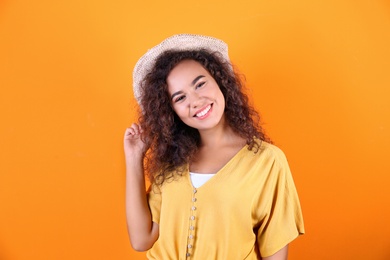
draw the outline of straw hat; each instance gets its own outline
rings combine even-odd
[[[154,65],[157,58],[164,52],[168,50],[176,50],[180,51],[205,49],[213,52],[217,52],[221,53],[224,59],[229,62],[228,51],[228,47],[226,43],[221,40],[212,37],[199,35],[189,34],[179,34],[170,37],[161,42],[161,43],[150,49],[138,60],[133,71],[133,87],[134,95],[138,103],[140,103],[141,95],[141,83],[146,75],[151,71]]]

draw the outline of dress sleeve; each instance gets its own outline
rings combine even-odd
[[[257,241],[261,256],[266,257],[274,254],[292,241],[299,235],[304,233],[304,226],[300,203],[297,192],[290,170],[287,160],[282,151],[277,148],[268,162],[269,175],[265,184],[258,203],[266,203],[266,207],[256,206],[265,210],[257,215],[260,216],[257,233]]]
[[[147,192],[147,197],[149,206],[152,216],[152,221],[158,224],[159,224],[160,219],[161,203],[161,198],[162,196],[161,191],[158,186],[151,184]]]

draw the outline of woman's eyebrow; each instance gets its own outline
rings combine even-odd
[[[179,95],[183,93],[182,91],[178,91],[176,92],[171,95],[171,100],[173,100],[175,96]]]
[[[198,76],[193,80],[191,84],[192,86],[195,85],[198,80],[206,76],[203,75],[200,75]]]

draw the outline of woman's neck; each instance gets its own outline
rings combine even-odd
[[[216,173],[234,157],[246,144],[246,140],[233,131],[230,127],[226,126],[227,127],[204,131],[200,131],[201,137],[201,144],[198,150],[191,159],[189,163],[189,170],[193,172],[202,173]]]
[[[214,148],[224,146],[236,145],[238,143],[242,143],[242,145],[245,145],[245,140],[232,130],[232,128],[226,124],[222,125],[222,126],[215,129],[211,129],[203,131],[199,131],[201,139],[201,149],[208,148]]]

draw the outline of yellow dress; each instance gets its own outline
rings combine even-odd
[[[159,238],[147,253],[148,259],[197,259],[201,260],[210,259],[232,260],[247,259],[258,259],[272,255],[296,238],[300,234],[304,233],[303,220],[298,196],[285,155],[278,147],[262,141],[260,150],[256,153],[244,147],[220,170],[207,182],[197,189],[192,186],[188,171],[174,180],[164,183],[160,188],[154,187],[148,192],[148,199],[153,221],[159,224]]]

